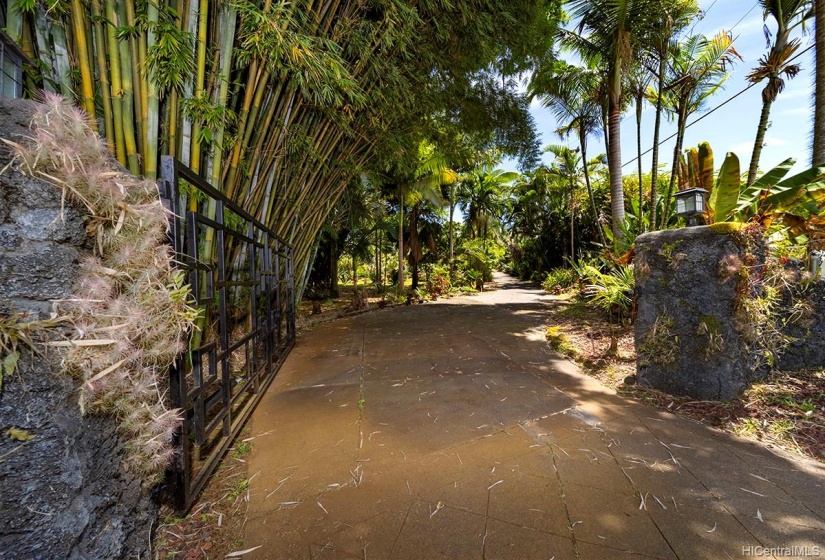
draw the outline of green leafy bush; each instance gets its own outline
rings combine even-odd
[[[562,293],[577,285],[579,281],[579,276],[573,268],[556,268],[547,273],[542,285],[542,289],[547,293],[556,294]]]
[[[583,266],[583,275],[587,283],[585,290],[585,294],[592,304],[605,311],[612,317],[618,318],[628,314],[632,306],[632,296],[635,285],[632,266],[618,267],[605,272],[594,266],[588,264]]]

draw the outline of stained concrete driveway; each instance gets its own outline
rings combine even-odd
[[[578,372],[574,365],[550,351],[542,334],[551,300],[530,286],[500,275],[501,289],[481,295],[376,312],[322,326],[301,338],[251,420],[255,446],[249,458],[249,508],[243,548],[258,547],[243,558],[476,559],[592,559],[631,558],[694,559],[825,556],[825,469],[823,465],[782,454],[619,396]]]

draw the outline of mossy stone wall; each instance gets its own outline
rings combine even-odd
[[[744,236],[739,225],[725,227],[703,226],[648,233],[637,237],[634,264],[636,283],[637,311],[635,334],[639,383],[677,395],[685,395],[704,400],[723,400],[736,397],[753,381],[763,376],[768,371],[763,352],[749,336],[749,329],[739,307],[749,273],[757,275],[764,262],[764,247],[759,236]]]

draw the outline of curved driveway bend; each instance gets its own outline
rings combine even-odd
[[[480,295],[380,311],[328,324],[301,337],[252,419],[253,450],[249,458],[249,506],[244,548],[259,547],[243,558],[270,559],[338,558],[355,559],[581,559],[642,558],[681,559],[825,557],[825,465],[786,455],[621,397],[577,371],[574,365],[549,350],[542,329],[551,300],[533,287],[499,275],[500,289]]]

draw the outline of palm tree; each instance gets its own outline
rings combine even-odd
[[[519,178],[519,174],[498,169],[493,169],[491,164],[485,164],[463,175],[458,186],[458,204],[464,213],[471,239],[479,238],[483,240],[485,251],[488,234],[494,221],[503,213],[505,189],[506,185]]]
[[[711,38],[700,35],[690,36],[673,49],[670,65],[670,79],[663,92],[664,106],[677,122],[677,134],[671,175],[660,225],[663,229],[667,223],[671,198],[674,191],[678,174],[678,168],[688,117],[702,108],[705,101],[721,87],[729,75],[729,68],[734,61],[741,58],[732,45],[733,39],[729,32],[723,30]]]
[[[564,184],[568,192],[569,213],[570,223],[570,258],[575,258],[575,224],[576,188],[580,183],[582,176],[580,166],[582,159],[577,150],[571,150],[569,147],[561,145],[548,145],[544,151],[551,153],[555,156],[555,160],[550,168],[550,175],[558,177]]]
[[[433,145],[427,142],[420,142],[418,149],[418,161],[410,180],[398,182],[399,220],[398,243],[398,281],[396,292],[399,297],[403,294],[404,282],[404,258],[407,251],[420,247],[419,232],[417,226],[417,219],[420,212],[420,205],[425,201],[435,206],[443,206],[444,201],[441,196],[441,186],[455,183],[458,178],[457,174],[450,169],[446,160]],[[410,245],[405,252],[404,237],[404,209],[405,205],[411,208]]]
[[[610,181],[612,227],[615,240],[623,236],[621,226],[625,213],[622,174],[620,124],[623,96],[623,80],[647,33],[651,17],[651,0],[570,0],[572,16],[578,20],[578,34],[565,34],[566,43],[576,49],[585,61],[600,62],[606,72],[607,96],[608,134],[607,138]]]
[[[587,136],[599,136],[602,130],[602,108],[599,94],[603,82],[602,77],[597,70],[567,64],[562,70],[555,72],[537,72],[532,78],[528,88],[529,93],[540,100],[541,104],[550,109],[556,119],[561,125],[556,132],[563,138],[575,132],[578,138],[582,161],[587,161]],[[584,165],[584,178],[595,221],[599,219],[599,212],[593,195],[588,167]],[[602,243],[606,247],[606,242],[602,228],[598,227]]]
[[[801,43],[798,39],[790,40],[790,35],[795,28],[801,25],[813,15],[810,6],[811,0],[759,0],[759,4],[763,7],[765,20],[770,15],[777,23],[775,38],[768,54],[761,58],[758,65],[746,77],[749,82],[756,84],[767,79],[767,83],[762,92],[762,107],[748,173],[747,184],[751,185],[755,182],[772,104],[785,87],[785,77],[792,79],[800,72],[799,66],[791,63]],[[770,33],[766,25],[765,30],[767,40],[770,46]]]
[[[825,165],[825,0],[813,0],[815,12],[815,81],[814,114],[812,149],[812,166],[818,166]]]
[[[648,37],[648,43],[647,47],[656,61],[656,91],[661,93],[664,89],[668,61],[670,57],[670,48],[674,37],[695,17],[699,10],[696,0],[660,0],[653,10],[654,24]],[[650,202],[650,227],[655,229],[657,221],[657,196],[659,153],[659,143],[664,97],[656,94],[656,105],[652,152]]]

